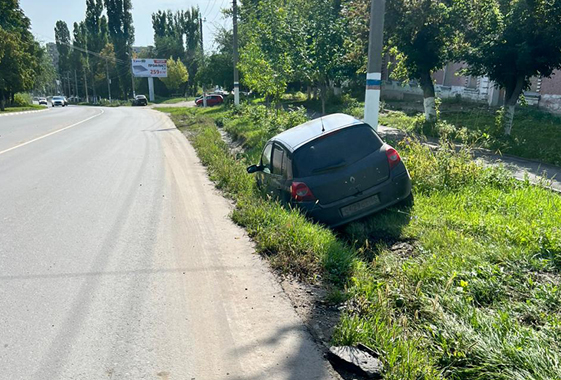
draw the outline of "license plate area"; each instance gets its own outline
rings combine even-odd
[[[360,201],[344,207],[340,209],[342,216],[345,217],[351,216],[360,212],[367,209],[377,205],[380,203],[378,195],[374,195]]]

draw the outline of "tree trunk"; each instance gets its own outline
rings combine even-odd
[[[423,73],[420,79],[420,85],[423,91],[424,103],[425,117],[426,121],[435,122],[437,118],[436,109],[434,84],[432,78],[431,74],[428,70],[427,72]]]
[[[310,85],[308,85],[307,88],[307,100],[310,101],[311,99],[312,93],[312,89]]]
[[[4,89],[0,89],[0,109],[1,111],[5,111],[5,94]]]
[[[511,133],[516,105],[524,87],[525,82],[524,77],[519,77],[516,81],[513,86],[507,86],[506,90],[505,99],[505,108],[504,129],[505,135],[509,136]]]
[[[94,73],[89,73],[91,74],[91,78],[93,91],[93,102],[96,103],[97,103],[97,98],[96,87],[95,78],[93,74]]]
[[[321,99],[322,111],[322,115],[325,115],[326,113],[326,89],[327,87],[325,83],[322,83],[321,86]]]

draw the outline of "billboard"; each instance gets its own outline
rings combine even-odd
[[[167,77],[167,60],[163,59],[132,59],[132,72],[135,77]]]

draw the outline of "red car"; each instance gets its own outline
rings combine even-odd
[[[221,95],[213,94],[211,95],[207,95],[206,98],[207,106],[213,106],[221,104],[224,102],[223,98]],[[204,105],[203,101],[203,97],[200,97],[195,100],[196,105],[198,106],[202,106]]]

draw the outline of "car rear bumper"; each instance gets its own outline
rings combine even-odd
[[[350,197],[325,205],[308,201],[294,204],[301,209],[309,216],[319,222],[324,223],[332,227],[340,226],[382,210],[404,200],[410,195],[412,186],[411,179],[406,169],[401,172],[394,174],[386,181],[376,186],[365,191],[359,195]],[[365,202],[377,195],[377,202],[350,214],[343,215],[342,209],[360,202]]]

